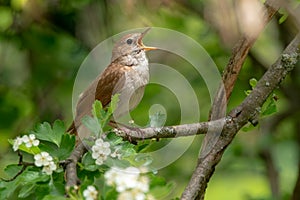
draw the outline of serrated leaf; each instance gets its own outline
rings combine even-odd
[[[94,104],[93,102],[92,110],[93,116],[94,116],[99,119],[100,117],[101,119],[101,111],[103,108],[102,104],[99,100],[95,100]]]
[[[35,135],[38,139],[48,141],[53,143],[59,146],[61,139],[61,138],[65,131],[64,123],[62,121],[58,120],[54,121],[53,130],[48,122],[44,122],[44,123],[38,125],[32,133],[35,134]]]
[[[123,142],[123,138],[119,136],[118,137],[115,133],[111,132],[106,135],[108,136],[106,136],[110,144],[112,144],[114,146],[119,144]]]
[[[110,104],[108,108],[108,111],[110,115],[115,111],[118,105],[119,99],[119,94],[116,94],[112,96]]]
[[[57,157],[61,160],[67,159],[73,150],[75,146],[76,141],[76,137],[73,135],[68,134],[64,134],[62,137],[61,143],[60,146],[61,146],[58,150]]]
[[[63,160],[67,158],[68,158],[75,146],[76,139],[75,136],[68,134],[64,134],[62,137],[60,145],[60,147],[59,147],[52,143],[47,142],[43,142],[39,145],[41,150],[47,152],[53,157],[60,159],[58,160]]]
[[[251,78],[249,81],[250,86],[253,88],[256,86],[257,82],[258,81],[254,78]]]
[[[81,120],[84,125],[94,134],[98,137],[100,133],[101,134],[102,133],[102,129],[97,119],[95,118],[93,118],[89,116],[84,116]]]

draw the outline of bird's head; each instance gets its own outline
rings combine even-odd
[[[124,36],[118,41],[115,44],[113,48],[112,57],[111,61],[112,60],[113,61],[119,58],[120,57],[125,56],[129,54],[137,54],[141,51],[146,51],[158,49],[155,47],[148,47],[143,44],[142,40],[143,38],[150,29],[150,27],[143,32],[141,33],[134,33],[128,34]]]

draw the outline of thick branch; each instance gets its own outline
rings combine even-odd
[[[213,173],[216,165],[218,164],[226,148],[231,142],[237,133],[251,118],[259,113],[261,107],[271,93],[294,67],[299,58],[298,49],[300,42],[300,35],[299,33],[285,50],[280,58],[273,64],[259,81],[249,96],[236,108],[231,111],[229,115],[232,118],[225,125],[221,135],[221,139],[217,141],[216,145],[212,147],[212,149],[207,156],[198,160],[198,164],[187,187],[182,195],[181,199],[195,199],[199,193],[200,194],[199,198],[203,199],[207,184]]]
[[[210,119],[214,120],[222,117],[223,113],[225,112],[224,108],[226,108],[227,102],[230,97],[234,87],[236,81],[239,75],[239,73],[247,56],[249,51],[258,37],[259,33],[261,33],[266,24],[270,21],[279,8],[277,4],[273,0],[269,0],[265,2],[265,9],[263,21],[264,21],[264,26],[258,27],[261,28],[257,30],[257,34],[249,36],[248,35],[244,35],[235,46],[233,49],[232,56],[231,56],[227,65],[224,70],[223,77],[222,75],[223,82],[220,86],[214,99],[212,107]]]
[[[69,191],[71,187],[72,187],[76,186],[80,184],[80,181],[78,177],[77,176],[77,164],[79,160],[80,160],[82,156],[86,151],[85,145],[80,141],[79,142],[76,147],[73,151],[69,158],[67,159],[68,161],[66,165],[66,171],[65,175],[66,181],[66,191]]]
[[[236,81],[243,64],[250,49],[252,47],[258,36],[263,29],[266,24],[268,23],[279,8],[279,6],[275,4],[273,0],[269,0],[265,2],[265,10],[263,19],[264,23],[256,33],[256,35],[244,35],[241,39],[236,45],[233,50],[232,55],[224,71],[223,78],[222,76],[223,81],[220,85],[219,89],[214,99],[210,115],[210,120],[214,120],[223,117],[225,112],[226,112],[227,102],[231,94]],[[208,182],[213,173],[215,165],[218,163],[222,156],[223,152],[222,150],[220,154],[217,154],[212,147],[216,145],[221,141],[219,137],[219,132],[212,134],[207,134],[203,142],[199,160],[196,169],[193,173],[192,177],[190,181],[182,195],[182,199],[194,199],[198,196],[199,199],[204,199],[205,190]],[[202,160],[203,155],[208,160],[206,161]],[[221,147],[225,148],[229,143]],[[206,175],[203,179],[203,172]],[[228,127],[228,124],[225,124],[225,127]],[[208,151],[211,153],[207,156]],[[209,155],[214,155],[212,157]],[[236,132],[239,130],[238,128]]]

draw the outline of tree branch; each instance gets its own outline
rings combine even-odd
[[[74,187],[80,184],[80,181],[78,177],[77,176],[77,164],[79,160],[80,160],[82,156],[87,150],[84,144],[80,141],[79,142],[74,150],[67,160],[68,161],[66,165],[65,175],[66,183],[66,189],[67,193],[69,191],[71,187]]]
[[[226,122],[226,118],[216,120],[207,122],[203,122],[191,124],[178,125],[174,126],[169,126],[157,128],[149,127],[150,128],[135,129],[137,130],[124,127],[122,127],[114,131],[120,136],[127,139],[130,138],[131,141],[134,141],[148,139],[170,138],[173,138],[182,137],[202,134],[206,134],[208,130],[218,130],[220,126],[218,125],[223,123]]]
[[[204,199],[205,190],[208,182],[211,177],[225,150],[237,133],[253,116],[257,116],[259,114],[260,108],[274,89],[275,89],[285,77],[294,67],[299,58],[298,47],[300,44],[300,34],[298,34],[285,50],[279,59],[273,64],[259,81],[254,89],[238,107],[232,110],[229,114],[231,120],[227,120],[221,135],[221,139],[217,141],[216,145],[212,147],[212,149],[207,156],[203,158],[199,158],[197,166],[188,185],[183,193],[181,198],[186,200],[198,198],[200,199]]]

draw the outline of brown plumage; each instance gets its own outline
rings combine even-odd
[[[76,108],[76,114],[73,122],[67,131],[73,134],[79,134],[80,137],[85,137],[89,135],[88,130],[81,125],[81,118],[87,115],[91,115],[92,105],[96,99],[102,102],[103,107],[107,107],[111,100],[112,95],[117,93],[120,94],[118,106],[114,114],[114,118],[120,117],[138,105],[143,95],[145,86],[149,80],[149,76],[148,61],[146,57],[145,51],[157,49],[153,47],[147,47],[142,44],[142,39],[149,29],[148,29],[142,33],[137,33],[129,34],[123,37],[115,44],[113,49],[111,63],[92,83],[80,96]]]

